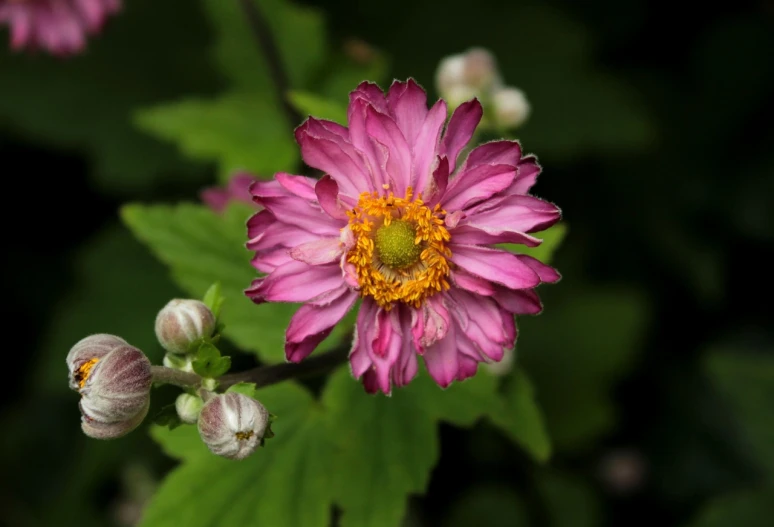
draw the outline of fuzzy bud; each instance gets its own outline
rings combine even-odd
[[[230,459],[241,460],[253,453],[256,448],[260,445],[269,424],[269,413],[259,402],[245,395],[237,393],[228,393],[215,396],[205,403],[199,416],[198,427],[202,440],[213,453]]]
[[[159,342],[169,353],[186,354],[191,343],[203,337],[211,336],[216,326],[216,320],[211,310],[201,301],[190,299],[173,299],[158,313],[155,323],[155,331]]]
[[[203,401],[200,397],[186,393],[181,393],[176,400],[175,405],[177,413],[182,422],[189,424],[195,424],[197,421],[203,405]]]
[[[454,108],[460,104],[475,97],[486,98],[491,90],[501,87],[502,83],[495,58],[489,51],[483,48],[472,48],[465,52],[444,58],[439,64],[436,74],[436,86],[440,94],[449,104],[450,108]]]
[[[511,129],[519,126],[523,124],[529,116],[531,109],[530,105],[523,91],[513,87],[506,87],[495,91],[492,97],[492,102],[494,109],[495,119],[499,127]]]
[[[110,439],[124,435],[138,426],[148,412],[152,379],[150,362],[142,352],[116,336],[100,334],[88,337],[78,342],[70,351],[67,357],[67,362],[70,375],[70,386],[81,394],[80,408],[82,415],[82,428],[87,435],[100,439]]]

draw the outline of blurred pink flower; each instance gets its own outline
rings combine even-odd
[[[210,187],[201,191],[200,198],[204,203],[217,212],[222,212],[231,201],[235,201],[253,204],[252,196],[249,190],[251,184],[256,181],[256,177],[244,171],[233,176],[225,187]]]
[[[121,0],[0,0],[0,25],[6,24],[10,27],[11,46],[15,51],[24,48],[43,48],[56,55],[66,56],[79,53],[85,48],[87,36],[98,33],[108,17],[118,12],[121,7]]]
[[[256,279],[245,293],[256,302],[304,302],[292,319],[286,333],[286,359],[297,363],[310,354],[358,300],[362,298],[350,360],[354,377],[361,378],[367,391],[390,393],[392,385],[405,386],[416,374],[420,355],[434,380],[443,387],[474,375],[479,362],[500,362],[506,349],[513,348],[517,334],[513,314],[536,314],[543,308],[534,289],[540,283],[558,281],[559,273],[534,258],[497,249],[492,244],[517,243],[535,247],[542,241],[528,234],[545,229],[560,219],[558,207],[527,194],[541,170],[534,156],[524,156],[517,141],[495,141],[476,147],[463,162],[460,155],[474,134],[483,112],[477,99],[460,105],[446,125],[447,104],[441,99],[428,110],[425,90],[412,81],[393,83],[386,96],[376,84],[363,83],[349,95],[348,127],[311,117],[295,131],[305,163],[327,174],[320,180],[279,172],[273,181],[256,183],[250,188],[256,202],[265,208],[248,220],[248,248],[255,251],[254,267],[269,275]]]

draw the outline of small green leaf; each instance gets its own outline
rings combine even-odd
[[[252,398],[255,398],[256,388],[256,384],[254,383],[241,382],[233,385],[226,390],[226,393],[237,393],[245,395]]]
[[[227,372],[231,365],[231,361],[230,357],[222,357],[220,352],[212,343],[205,342],[200,345],[192,364],[194,372],[203,377],[208,378],[216,378]]]
[[[333,101],[312,93],[300,91],[292,91],[287,95],[291,103],[304,117],[311,116],[320,119],[327,119],[342,124],[347,123],[347,107],[339,102]]]
[[[208,306],[215,317],[217,319],[225,299],[222,295],[221,290],[221,282],[216,282],[208,289],[203,298],[203,303]]]
[[[175,404],[163,406],[156,415],[152,419],[153,423],[159,426],[166,427],[170,430],[173,430],[183,424],[178,415]]]

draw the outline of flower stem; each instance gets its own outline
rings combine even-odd
[[[327,372],[346,362],[348,355],[348,350],[344,348],[338,348],[333,350],[305,360],[300,363],[287,363],[255,368],[243,372],[225,375],[218,379],[220,387],[225,388],[242,382],[255,383],[257,388],[263,387],[278,383],[289,379],[305,377]]]
[[[268,386],[290,379],[305,377],[327,372],[346,362],[348,355],[347,348],[339,348],[308,359],[301,363],[286,363],[259,367],[237,373],[227,374],[217,379],[219,388],[226,389],[231,386],[243,382],[254,383],[257,388]],[[197,388],[201,386],[203,378],[196,374],[162,366],[152,366],[151,370],[154,383],[170,384],[184,388]]]
[[[290,86],[288,77],[282,63],[278,48],[271,32],[271,28],[254,0],[239,0],[255,39],[266,60],[271,79],[280,98],[283,110],[291,128],[298,126],[301,121],[301,116],[289,102],[287,96]]]

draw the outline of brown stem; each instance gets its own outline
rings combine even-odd
[[[286,363],[256,368],[242,372],[224,375],[218,379],[220,387],[226,388],[241,382],[255,383],[257,388],[272,385],[288,379],[305,377],[329,371],[346,362],[349,352],[344,348],[339,348],[305,360],[300,363]]]
[[[289,102],[287,96],[290,86],[289,79],[283,66],[280,54],[269,25],[262,12],[256,5],[254,0],[239,0],[258,46],[266,60],[271,79],[280,98],[284,112],[290,126],[294,128],[300,124],[301,116]]]
[[[152,378],[154,383],[170,384],[184,388],[199,386],[202,379],[198,374],[187,372],[164,366],[157,366],[155,365],[151,367]]]

